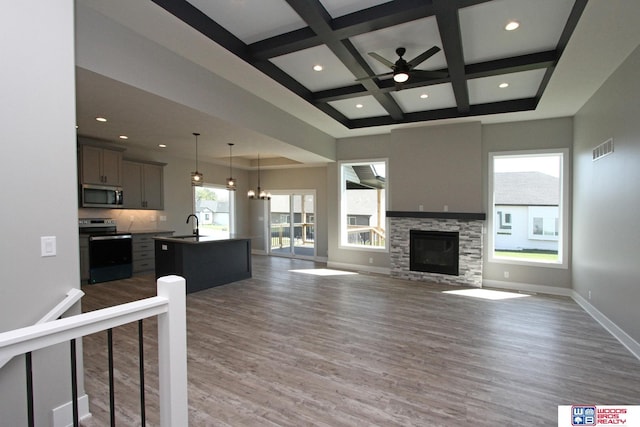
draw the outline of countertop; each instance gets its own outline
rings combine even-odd
[[[218,242],[222,242],[244,240],[249,240],[252,238],[245,236],[232,236],[228,238],[222,238],[211,236],[200,236],[196,237],[195,235],[181,235],[179,236],[155,236],[154,238],[155,240],[171,242],[175,243],[194,244],[198,244]]]

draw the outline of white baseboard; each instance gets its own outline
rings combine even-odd
[[[483,286],[495,288],[515,290],[519,291],[563,296],[567,296],[571,298],[579,305],[606,330],[636,357],[640,360],[640,344],[631,337],[623,330],[593,306],[589,302],[576,292],[573,289],[531,284],[510,282],[491,280],[483,280]]]
[[[378,274],[386,275],[390,275],[390,269],[372,266],[356,264],[341,263],[335,262],[327,262],[327,267],[330,268],[342,269],[352,271],[361,271]]]
[[[624,346],[637,358],[640,360],[640,344],[631,337],[623,330],[593,306],[577,292],[572,291],[572,297],[577,304],[579,305],[599,323]]]
[[[550,286],[534,284],[501,281],[484,279],[482,282],[483,287],[497,288],[502,289],[519,291],[533,293],[539,293],[552,295],[565,296],[571,297],[573,291],[569,288],[562,288]]]
[[[251,251],[252,255],[267,255],[267,252],[265,250],[253,249]]]
[[[69,427],[73,426],[73,409],[72,402],[70,401],[52,410],[52,427]],[[92,417],[89,411],[89,399],[87,394],[78,397],[78,405],[79,419],[82,420]]]

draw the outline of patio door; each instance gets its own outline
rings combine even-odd
[[[270,219],[269,223],[270,229],[269,234],[270,238],[269,251],[271,255],[301,258],[315,258],[315,191],[310,191],[283,192],[273,193],[270,203]]]

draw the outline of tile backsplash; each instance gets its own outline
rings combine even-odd
[[[135,231],[162,230],[167,228],[166,221],[167,217],[165,211],[147,210],[117,209],[99,209],[93,208],[89,209],[81,208],[78,211],[79,218],[112,218],[116,220],[118,231],[126,232]]]

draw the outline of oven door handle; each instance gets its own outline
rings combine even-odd
[[[102,241],[106,240],[125,239],[132,239],[132,235],[117,235],[115,236],[91,236],[89,237],[89,241]]]

